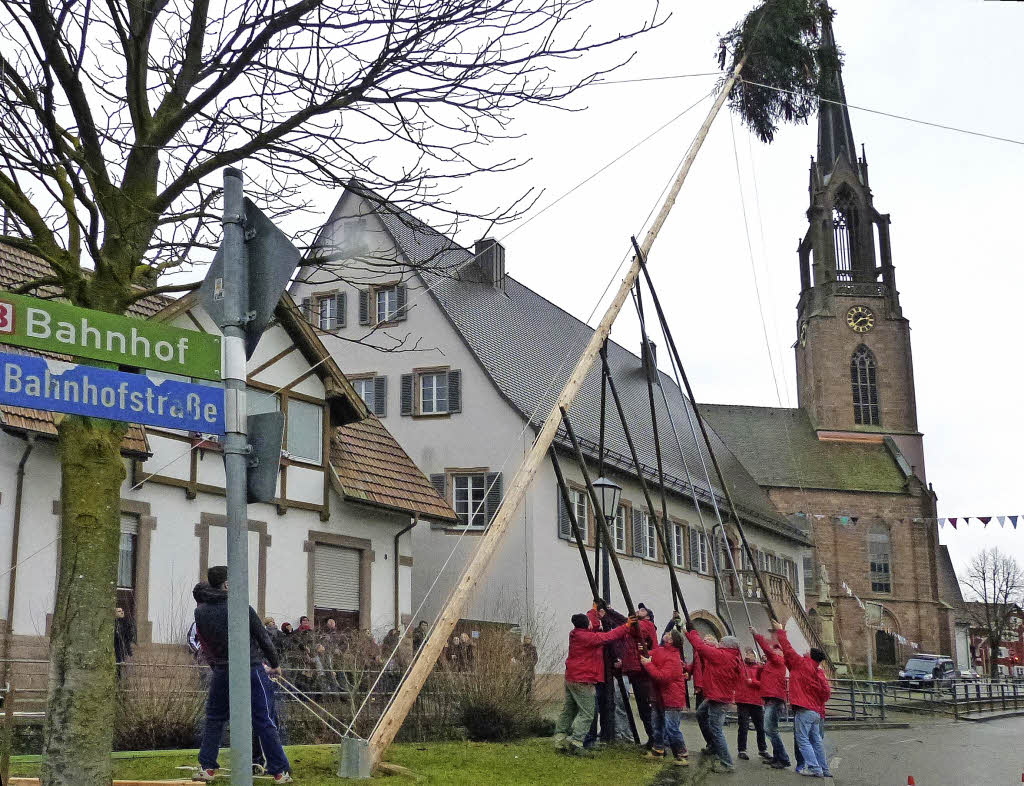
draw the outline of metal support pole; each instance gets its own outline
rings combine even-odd
[[[643,474],[643,468],[639,460],[638,454],[630,432],[627,419],[612,376],[608,372],[607,377],[608,388],[620,419],[626,441],[629,448],[636,472],[637,478],[649,512],[656,522],[655,507]],[[664,535],[664,530],[655,523],[655,527],[663,546],[663,550],[669,570],[671,589],[677,596],[687,623],[691,621],[678,581]]]
[[[567,435],[572,443],[576,453],[581,472],[588,490],[598,529],[599,536],[604,538],[605,544],[613,561],[615,572],[626,607],[630,616],[635,615],[635,607],[628,589],[623,572],[616,556],[607,524],[601,505],[601,500],[594,487],[587,469],[584,455],[575,435],[565,407],[560,407],[562,419]]]
[[[756,558],[747,540],[741,519],[725,478],[712,447],[706,428],[681,360],[679,352],[669,328],[665,314],[647,268],[644,257],[639,256],[640,270],[646,279],[658,317],[669,345],[670,352],[674,357],[696,420],[721,487],[736,524],[742,545],[749,559],[763,597],[763,602],[773,620],[779,620],[758,567]]]
[[[228,591],[229,705],[230,709],[231,779],[232,786],[252,786],[252,748],[249,643],[247,481],[248,444],[246,422],[246,357],[244,326],[248,318],[248,274],[244,245],[243,175],[239,169],[227,168],[224,172],[223,257],[224,328],[224,380],[226,403],[226,433],[223,447],[226,480]]]

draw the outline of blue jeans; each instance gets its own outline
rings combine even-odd
[[[682,708],[665,708],[659,714],[661,725],[659,731],[662,744],[667,744],[674,754],[678,755],[686,752],[686,746],[680,726],[682,715]]]
[[[732,767],[733,761],[729,752],[723,729],[727,708],[726,704],[705,699],[697,710],[697,720],[704,739],[723,763]]]
[[[779,719],[784,710],[785,704],[780,698],[766,698],[764,708],[764,727],[765,733],[772,746],[773,759],[788,766],[790,761],[781,736],[779,732]]]
[[[262,665],[250,669],[250,682],[253,728],[258,737],[267,761],[267,773],[276,775],[290,770],[290,764],[282,748],[277,728],[270,716],[272,687],[269,679]],[[199,755],[199,765],[205,769],[219,769],[219,764],[217,760],[223,729],[229,718],[228,670],[226,666],[213,668],[206,709],[206,718]]]
[[[794,733],[797,746],[803,760],[803,767],[815,773],[829,774],[829,770],[823,742],[823,720],[817,712],[803,708],[794,708]]]

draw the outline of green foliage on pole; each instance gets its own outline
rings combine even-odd
[[[766,0],[721,38],[718,54],[719,66],[728,74],[741,59],[746,58],[741,75],[729,94],[729,106],[764,143],[772,142],[781,122],[805,123],[818,106],[819,98],[838,99],[830,91],[831,77],[841,65],[842,56],[831,35],[831,20],[835,13],[824,0]]]

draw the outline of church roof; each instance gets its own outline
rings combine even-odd
[[[765,486],[900,493],[906,490],[906,478],[893,455],[884,443],[856,443],[819,439],[806,411],[799,409],[733,405],[699,404],[701,411],[760,484]]]
[[[350,190],[370,200],[406,261],[417,270],[438,305],[509,404],[538,427],[549,412],[593,332],[593,328],[506,274],[504,290],[480,283],[472,252],[376,195],[352,183]],[[710,505],[712,492],[724,510],[724,494],[714,479],[710,487],[704,478],[699,449],[713,474],[705,448],[694,443],[687,420],[688,403],[670,377],[660,375],[681,439],[685,466],[675,445],[664,404],[655,394],[667,488],[678,495],[691,497],[686,475],[688,468],[699,500]],[[658,482],[646,376],[638,356],[609,340],[608,362],[625,410],[646,479]],[[764,528],[801,543],[807,543],[806,536],[779,513],[757,482],[712,429],[709,435],[740,513]],[[598,445],[601,378],[600,364],[593,365],[569,412],[584,453],[596,458]],[[609,400],[606,427],[606,463],[629,476],[635,473],[622,427]],[[557,441],[566,446],[568,440],[560,429]],[[449,272],[464,267],[464,273],[457,278]]]

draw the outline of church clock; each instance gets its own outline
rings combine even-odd
[[[875,318],[873,312],[865,306],[861,305],[857,305],[850,308],[847,313],[846,320],[849,327],[856,332],[861,333],[866,333],[874,327],[874,322]]]

